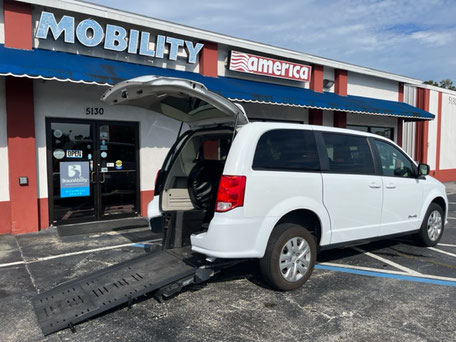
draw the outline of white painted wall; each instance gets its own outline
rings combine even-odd
[[[328,111],[324,110],[323,113],[323,126],[327,126],[332,127],[334,126],[334,112],[332,111]]]
[[[431,90],[430,93],[429,108],[429,112],[435,115],[435,119],[428,122],[428,133],[427,154],[427,162],[432,170],[436,170],[436,153],[437,143],[438,109],[438,91]]]
[[[323,70],[323,79],[327,79],[333,81],[335,80],[335,76],[334,69],[330,67],[325,66]],[[334,92],[335,87],[334,84],[329,88],[324,88],[324,91],[329,92]]]
[[[89,119],[139,122],[140,168],[140,187],[141,191],[154,189],[154,183],[157,170],[161,167],[163,161],[170,147],[174,143],[180,124],[176,121],[146,110],[125,106],[109,106],[99,100],[100,96],[108,88],[97,86],[66,83],[54,81],[44,81],[36,80],[34,84],[35,124],[38,170],[38,192],[40,198],[48,198],[46,152],[45,118],[50,117],[80,119]],[[86,116],[85,107],[103,107],[105,113],[102,117]]]
[[[7,123],[6,118],[5,90],[5,78],[0,76],[0,166],[0,202],[10,200],[9,193],[9,171],[8,160],[7,137],[7,131],[6,127]]]
[[[394,141],[397,141],[397,118],[393,117],[388,117],[384,116],[376,115],[361,114],[347,113],[347,125],[357,125],[368,126],[383,127],[394,128]]]
[[[4,44],[5,40],[4,31],[4,14],[3,5],[3,1],[0,1],[0,44]]]
[[[403,122],[403,149],[415,160],[415,137],[416,127],[414,122]],[[416,106],[416,87],[405,85],[404,88],[404,102],[413,106]]]
[[[442,109],[441,132],[440,164],[440,169],[452,169],[456,168],[456,136],[455,132],[456,124],[456,94],[452,95],[443,93],[442,96]]]
[[[396,101],[398,100],[398,82],[393,81],[376,77],[365,75],[357,73],[349,72],[348,77],[347,91],[348,95],[353,95],[387,100]]]

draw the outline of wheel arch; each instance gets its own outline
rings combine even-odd
[[[268,242],[275,227],[280,223],[293,223],[303,225],[310,224],[307,228],[312,227],[317,237],[317,246],[329,244],[331,238],[330,219],[326,210],[323,206],[319,206],[314,203],[307,203],[308,205],[297,206],[296,204],[305,202],[305,197],[300,201],[293,201],[293,205],[287,205],[283,203],[274,209],[270,215],[268,220],[263,221],[262,228],[261,227],[262,232],[256,242],[256,249],[259,253],[261,258],[264,255]],[[286,204],[292,204],[290,202]]]
[[[322,230],[322,224],[320,219],[318,215],[314,211],[307,209],[295,209],[282,216],[276,224],[271,233],[272,234],[275,228],[279,225],[285,223],[292,223],[302,225],[312,233],[315,237],[317,246],[319,246],[321,238]]]

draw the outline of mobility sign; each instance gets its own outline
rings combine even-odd
[[[307,82],[310,81],[311,70],[310,66],[295,63],[286,61],[269,58],[250,54],[236,51],[231,51],[231,55],[229,67],[230,70],[247,73],[281,78]]]
[[[168,60],[177,61],[178,52],[180,48],[185,49],[188,57],[188,63],[195,64],[198,56],[204,45],[200,43],[194,43],[189,40],[185,40],[169,36],[159,35],[153,38],[154,48],[150,48],[151,38],[151,34],[146,31],[139,31],[131,28],[129,32],[124,27],[116,25],[108,24],[104,27],[93,19],[87,19],[80,21],[76,26],[75,17],[64,15],[58,22],[53,13],[42,11],[35,37],[39,39],[47,39],[50,32],[56,41],[62,34],[65,43],[74,44],[76,40],[83,45],[87,47],[95,47],[101,45],[107,50],[111,50],[119,52],[126,51],[131,54],[137,54],[149,57],[164,58],[166,51],[168,51]]]
[[[60,162],[60,196],[61,198],[90,196],[90,188],[89,165],[89,161],[79,162]]]

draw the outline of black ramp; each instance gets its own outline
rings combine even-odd
[[[98,314],[125,303],[135,298],[168,285],[179,281],[193,278],[196,268],[187,264],[179,258],[165,251],[161,251],[157,253],[146,254],[69,282],[60,285],[36,296],[31,300],[44,336],[49,334],[74,325]]]

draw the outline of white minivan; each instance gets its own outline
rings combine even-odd
[[[290,290],[299,287],[309,278],[315,263],[317,251],[332,248],[365,243],[372,240],[413,233],[423,246],[435,246],[441,238],[446,220],[448,204],[444,186],[429,175],[429,165],[417,164],[399,147],[388,139],[368,133],[329,127],[273,122],[249,122],[242,107],[209,90],[202,84],[184,79],[144,76],[117,84],[103,95],[102,99],[108,103],[142,107],[181,121],[187,128],[170,150],[156,179],[155,197],[148,207],[148,217],[154,231],[165,230],[164,247],[169,248],[191,247],[192,252],[206,256],[208,260],[258,258],[263,276],[273,287],[282,290]],[[281,109],[277,105],[278,117]]]

